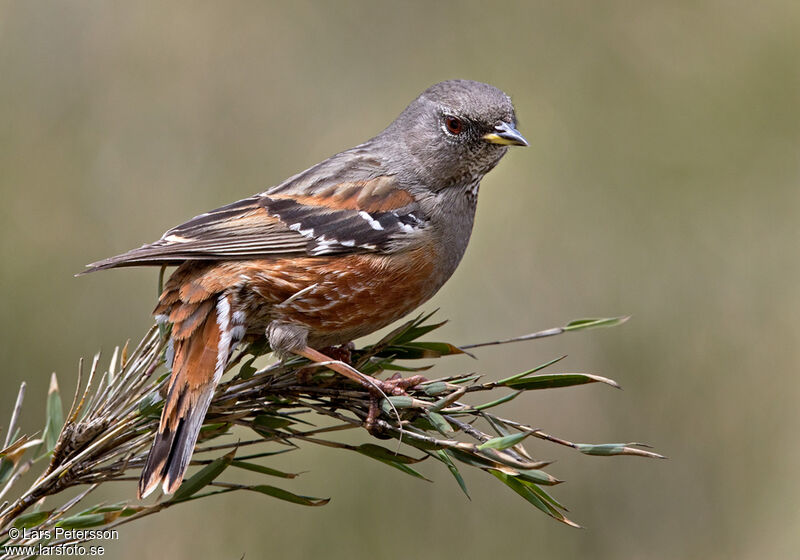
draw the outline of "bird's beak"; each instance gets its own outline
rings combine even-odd
[[[529,145],[526,139],[522,136],[520,132],[507,122],[501,122],[494,127],[494,131],[486,134],[481,138],[490,143],[502,145],[525,146]]]

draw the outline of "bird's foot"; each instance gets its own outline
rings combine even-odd
[[[423,375],[416,375],[404,378],[398,373],[385,380],[374,379],[376,388],[370,390],[370,402],[367,417],[365,421],[365,427],[371,435],[378,437],[383,439],[387,437],[377,425],[377,420],[381,412],[381,408],[380,404],[382,399],[389,396],[407,396],[407,390],[428,380]]]

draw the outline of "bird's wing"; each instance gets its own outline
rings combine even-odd
[[[425,226],[415,199],[399,186],[394,176],[385,174],[347,181],[334,181],[329,174],[322,174],[321,164],[264,193],[247,198],[198,216],[166,232],[160,240],[123,254],[88,265],[86,272],[126,266],[175,264],[188,260],[239,260],[265,258],[278,255],[314,256],[358,252],[386,252],[401,246],[403,237],[410,238]],[[352,176],[365,175],[361,173],[343,173]]]

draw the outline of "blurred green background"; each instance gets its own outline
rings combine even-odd
[[[118,542],[107,543],[109,558],[463,558],[791,558],[800,546],[798,318],[800,314],[800,5],[796,2],[291,2],[161,3],[0,1],[0,364],[0,416],[5,425],[19,381],[29,381],[23,428],[40,429],[48,375],[57,370],[66,395],[74,388],[76,360],[144,333],[156,295],[156,270],[125,270],[72,278],[86,263],[156,240],[164,230],[203,211],[252,194],[380,131],[424,88],[441,80],[460,77],[489,82],[511,94],[530,149],[514,149],[484,182],[472,245],[455,276],[426,307],[451,320],[439,336],[456,344],[517,335],[584,316],[634,315],[623,327],[479,351],[479,363],[462,356],[440,363],[441,374],[476,370],[496,379],[568,352],[562,370],[591,372],[616,378],[625,392],[595,386],[546,392],[511,402],[506,413],[578,442],[648,441],[670,461],[588,457],[534,444],[533,450],[558,461],[549,471],[568,482],[554,490],[585,530],[571,530],[543,516],[486,474],[467,472],[471,503],[439,465],[421,465],[432,486],[348,452],[310,449],[280,457],[277,467],[308,473],[286,486],[296,492],[334,498],[328,506],[312,510],[253,495],[229,495],[185,505],[125,527]],[[108,499],[128,498],[135,488],[126,482],[105,493]]]

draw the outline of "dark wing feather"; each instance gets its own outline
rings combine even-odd
[[[85,272],[126,266],[178,264],[186,260],[241,260],[296,255],[311,256],[357,252],[388,252],[403,243],[398,241],[426,226],[413,197],[398,186],[394,176],[357,173],[368,178],[334,183],[318,175],[329,160],[268,191],[198,216],[166,232],[160,240],[117,256],[90,264]]]

